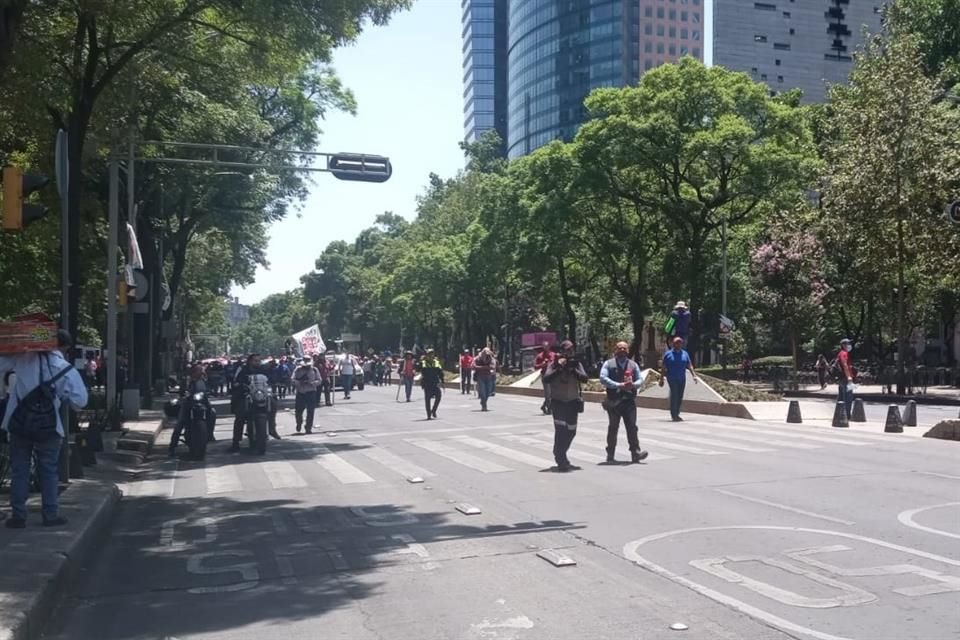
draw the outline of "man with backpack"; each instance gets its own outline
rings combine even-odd
[[[9,453],[11,468],[10,491],[11,517],[5,522],[8,528],[18,529],[26,527],[26,503],[29,492],[31,461],[36,453],[42,500],[43,526],[62,526],[68,521],[58,513],[58,466],[61,446],[65,436],[64,426],[61,422],[59,410],[62,401],[66,400],[76,409],[84,408],[89,397],[81,374],[63,358],[62,352],[71,348],[72,340],[68,332],[60,330],[58,334],[58,350],[47,352],[34,352],[0,357],[0,376],[12,370],[16,377],[0,426],[10,437]]]

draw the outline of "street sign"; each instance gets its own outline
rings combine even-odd
[[[725,339],[729,338],[731,332],[735,330],[736,328],[735,322],[722,314],[719,315],[719,339]]]
[[[953,223],[960,224],[960,199],[958,199],[947,205],[945,212],[946,211],[947,216]]]

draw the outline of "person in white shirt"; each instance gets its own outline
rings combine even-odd
[[[59,408],[63,399],[76,409],[84,408],[88,399],[87,389],[79,372],[64,359],[62,352],[70,349],[73,340],[65,330],[58,333],[58,351],[34,352],[0,357],[0,376],[11,370],[17,375],[0,426],[9,435],[10,445],[9,451],[11,467],[10,494],[11,516],[6,523],[7,528],[24,528],[26,524],[26,502],[29,491],[31,460],[36,452],[38,462],[42,501],[43,526],[61,526],[68,521],[58,514],[58,466],[61,446],[65,436],[65,430],[60,418]],[[40,385],[41,381],[53,387],[52,403],[56,413],[51,422],[55,419],[55,430],[44,431],[42,438],[29,438],[11,431],[11,421],[21,401]]]
[[[350,354],[349,350],[345,350],[338,363],[338,373],[341,378],[344,392],[344,399],[350,399],[351,390],[358,366],[359,366],[356,357]]]

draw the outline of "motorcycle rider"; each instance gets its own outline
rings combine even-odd
[[[231,403],[231,408],[235,416],[233,428],[233,441],[230,451],[239,451],[247,419],[245,408],[245,401],[249,388],[252,375],[267,375],[267,370],[262,364],[261,355],[253,353],[249,355],[245,364],[238,369],[233,383]],[[276,439],[281,439],[276,429],[275,415],[271,414],[269,421],[269,435]]]
[[[181,398],[179,416],[171,438],[168,450],[169,457],[175,457],[177,448],[188,418],[193,396],[198,393],[208,393],[206,373],[202,365],[194,364],[190,371],[186,394]],[[208,442],[215,441],[214,432],[216,417],[215,409],[209,405],[209,401],[205,400],[208,410],[206,427]]]

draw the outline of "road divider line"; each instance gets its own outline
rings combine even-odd
[[[434,441],[409,439],[405,441],[412,445],[423,449],[461,465],[485,473],[499,473],[512,471],[512,469],[490,461],[488,461],[468,453],[460,451],[441,442]]]
[[[721,489],[713,489],[714,492],[724,495],[763,505],[806,516],[844,525],[851,526],[855,524],[854,522],[817,513],[793,507],[779,503],[769,501]]]
[[[415,464],[407,461],[388,450],[378,447],[369,447],[364,449],[360,450],[361,454],[388,468],[393,471],[406,478],[418,478],[435,477],[434,473]]]
[[[369,483],[374,482],[374,479],[333,452],[326,445],[317,444],[312,447],[319,455],[315,460],[323,469],[332,475],[343,484],[350,484]]]

